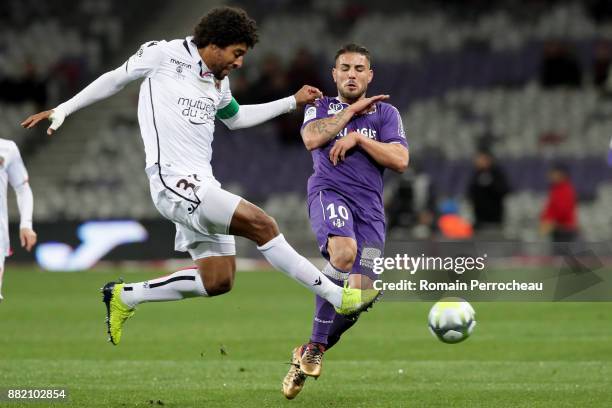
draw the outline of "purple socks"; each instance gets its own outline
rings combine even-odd
[[[327,340],[335,318],[337,314],[335,311],[334,306],[321,297],[317,295],[315,299],[315,312],[313,320],[312,331],[310,341],[316,343],[327,345]],[[336,279],[330,278],[330,280],[339,286],[342,286],[342,281]]]
[[[358,316],[352,316],[348,317],[337,313],[332,305],[320,296],[316,296],[315,311],[310,342],[322,344],[328,350],[339,341],[341,335],[356,323]],[[337,285],[342,286],[342,281],[330,278]]]

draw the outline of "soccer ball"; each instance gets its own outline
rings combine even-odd
[[[471,305],[463,299],[459,298],[444,298],[434,304],[429,313],[428,320],[429,328],[432,334],[444,343],[458,343],[464,340],[470,336],[476,324],[475,316],[475,312]]]

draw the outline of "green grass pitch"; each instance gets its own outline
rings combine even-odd
[[[138,272],[121,270],[78,273],[47,273],[9,266],[5,278],[5,302],[0,305],[0,387],[66,387],[69,392],[69,400],[51,405],[61,407],[250,407],[609,407],[612,403],[612,321],[609,303],[475,303],[478,323],[474,335],[464,343],[449,346],[434,339],[427,330],[426,318],[430,303],[381,302],[359,322],[325,358],[323,376],[317,381],[309,379],[303,392],[294,401],[286,401],[279,391],[292,348],[309,337],[313,300],[308,291],[277,272],[237,273],[234,291],[218,298],[141,305],[126,327],[121,345],[115,347],[106,342],[103,305],[98,290],[106,281],[122,276],[129,281],[149,279],[162,274],[158,271]],[[0,405],[32,407],[50,405],[46,403],[0,401]]]

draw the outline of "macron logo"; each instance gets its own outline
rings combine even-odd
[[[183,67],[186,69],[191,69],[192,67],[190,64],[177,60],[173,58],[171,58],[170,61],[172,63]]]
[[[317,286],[322,284],[321,278],[319,276],[315,281],[313,285],[313,286]]]

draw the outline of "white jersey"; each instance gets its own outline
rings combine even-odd
[[[17,145],[12,141],[4,139],[0,139],[0,235],[0,257],[7,256],[10,248],[8,222],[7,191],[9,182],[14,189],[28,182],[28,174],[23,162]]]
[[[213,177],[211,165],[213,135],[218,111],[229,106],[232,100],[228,76],[219,81],[215,79],[202,60],[194,43],[189,38],[183,39],[145,43],[124,65],[127,74],[131,77],[146,77],[141,85],[139,98],[138,117],[145,148],[147,168],[156,165],[160,165],[160,173],[166,174],[185,175],[196,174],[201,177]]]

